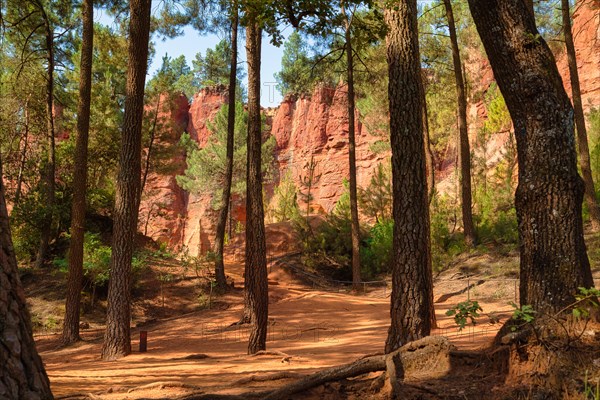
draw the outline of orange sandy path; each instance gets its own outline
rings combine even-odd
[[[99,359],[102,331],[86,332],[86,341],[74,347],[57,350],[57,337],[38,338],[38,345],[49,375],[54,395],[60,396],[78,393],[104,393],[111,388],[117,393],[100,395],[103,399],[120,399],[174,395],[184,389],[137,391],[126,395],[123,390],[157,382],[178,382],[199,387],[209,393],[234,393],[281,384],[281,381],[241,383],[236,381],[256,373],[269,374],[287,371],[306,373],[326,367],[349,362],[365,355],[382,351],[389,322],[389,299],[384,296],[383,289],[359,296],[308,289],[299,284],[281,271],[274,271],[269,276],[270,284],[269,329],[267,350],[283,352],[292,358],[284,362],[281,355],[266,355],[255,357],[246,355],[247,327],[227,327],[238,320],[242,310],[242,292],[234,292],[221,299],[232,306],[225,310],[203,310],[148,326],[148,353],[137,353],[138,330],[132,331],[134,353],[118,361],[106,362]],[[483,322],[477,329],[486,333],[475,335],[449,336],[460,348],[476,348],[488,345],[500,324],[492,325]],[[452,296],[445,304],[436,304],[438,325],[455,331],[453,323],[443,314],[449,305],[466,299],[466,295]],[[510,309],[503,303],[484,305],[484,309],[500,311]],[[238,264],[228,266],[228,273],[240,275],[243,267]],[[193,354],[207,354],[207,359],[184,359]],[[454,288],[436,290],[436,300],[443,293],[454,292]]]

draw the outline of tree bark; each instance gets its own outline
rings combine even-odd
[[[138,217],[140,198],[141,152],[141,137],[144,101],[144,89],[147,66],[150,22],[151,0],[130,0],[130,17],[128,55],[129,56],[119,172],[117,177],[114,216],[113,240],[111,262],[111,270],[109,283],[106,328],[101,357],[105,360],[113,360],[131,353],[130,332],[130,299],[131,265]]]
[[[54,56],[54,33],[48,16],[43,6],[40,2],[38,5],[44,21],[46,52],[47,72],[46,95],[47,144],[48,145],[43,175],[43,185],[44,213],[41,230],[40,242],[36,258],[35,266],[39,268],[43,266],[48,256],[50,239],[54,225],[55,189],[55,132],[54,109],[54,71],[55,67]]]
[[[249,355],[266,349],[267,324],[268,314],[268,289],[266,259],[266,248],[262,191],[261,154],[262,134],[261,130],[260,95],[261,31],[255,10],[249,9],[247,13],[248,23],[246,30],[246,48],[248,67],[248,107],[247,192],[246,200],[247,216],[246,224],[245,271],[245,292],[246,308],[250,313],[251,328],[248,349]]]
[[[386,8],[384,15],[388,28],[386,40],[389,77],[390,138],[392,153],[394,238],[393,236],[391,322],[385,348],[386,353],[396,350],[406,343],[429,335],[434,320],[430,242],[429,214],[423,131],[422,82],[418,44],[417,9],[416,0],[402,0],[395,3],[394,8]]]
[[[453,66],[456,84],[459,139],[460,183],[459,187],[461,202],[463,226],[465,243],[469,246],[475,245],[476,237],[472,214],[471,170],[471,164],[470,149],[467,125],[467,104],[466,93],[456,29],[452,7],[450,0],[443,0],[446,12],[447,19],[452,50]]]
[[[423,116],[423,132],[425,151],[425,160],[426,168],[427,184],[428,200],[430,204],[435,193],[435,173],[434,156],[431,147],[430,134],[428,120],[428,112],[426,100],[426,95],[423,89],[423,104],[422,108]]]
[[[215,263],[215,275],[217,287],[222,290],[227,286],[224,263],[224,242],[230,203],[233,172],[234,150],[235,120],[237,77],[237,65],[238,49],[237,45],[238,23],[238,3],[234,0],[231,6],[231,53],[228,95],[228,114],[227,131],[225,179],[221,202],[222,206],[219,215],[216,228],[215,251],[216,258]]]
[[[32,399],[53,399],[49,382],[42,361],[37,352],[33,338],[29,312],[26,303],[24,292],[18,274],[17,265],[10,230],[8,214],[5,197],[5,189],[2,178],[2,163],[0,159],[0,301],[0,359],[2,363],[0,370],[0,398],[9,400]]]
[[[69,250],[69,270],[65,310],[65,318],[63,326],[62,339],[63,344],[70,344],[80,340],[79,330],[81,293],[83,274],[83,255],[85,224],[87,173],[88,144],[90,117],[93,52],[93,0],[84,0],[82,10],[83,30],[80,69],[79,98],[77,124],[77,135],[75,151],[75,163],[73,181],[73,194],[71,224],[71,238]]]
[[[529,12],[535,17],[534,4],[534,0],[524,0],[525,3]]]
[[[360,230],[358,209],[357,186],[356,150],[355,135],[355,101],[354,78],[354,63],[351,29],[351,22],[345,14],[345,10],[342,1],[342,12],[345,17],[345,40],[347,68],[347,84],[348,88],[347,95],[348,126],[349,156],[349,189],[351,221],[352,266],[352,276],[353,290],[357,292],[360,288],[361,278],[360,249]]]
[[[504,97],[513,122],[517,146],[519,180],[515,201],[520,236],[520,302],[531,306],[539,312],[553,313],[572,303],[579,287],[592,287],[593,282],[583,236],[582,207],[584,187],[577,170],[573,126],[573,111],[550,49],[537,30],[533,17],[522,0],[468,0],[471,12],[490,61],[497,83]]]
[[[573,105],[579,155],[579,165],[581,169],[585,189],[584,197],[589,210],[591,223],[593,232],[600,230],[600,209],[596,195],[594,183],[591,168],[587,131],[585,123],[585,118],[582,104],[580,84],[576,56],[576,52],[573,38],[570,11],[569,0],[562,0],[562,16],[564,36],[567,54],[572,93]]]

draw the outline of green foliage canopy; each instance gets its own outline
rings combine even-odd
[[[193,193],[213,194],[213,207],[218,210],[222,205],[218,203],[221,198],[220,194],[224,186],[225,179],[227,127],[227,114],[228,106],[224,105],[219,111],[212,122],[208,123],[208,128],[212,134],[205,147],[199,148],[196,142],[192,140],[188,134],[183,134],[181,142],[187,150],[187,168],[183,174],[177,177],[178,184],[184,189]],[[246,189],[247,128],[248,114],[241,103],[236,102],[236,119],[234,133],[234,154],[232,188],[232,193],[244,197]],[[275,143],[274,137],[270,136],[262,145],[262,167],[264,176],[267,180],[270,175]]]

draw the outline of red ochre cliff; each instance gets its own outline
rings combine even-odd
[[[186,98],[182,96],[170,101],[170,107],[161,109],[158,119],[161,130],[154,143],[155,154],[142,198],[139,227],[140,231],[178,251],[187,251],[193,255],[212,249],[217,213],[211,207],[210,195],[189,194],[178,186],[175,177],[183,173],[186,167],[184,150],[177,145],[184,130],[201,146],[205,145],[210,134],[206,124],[227,101],[227,92],[224,86],[201,89],[189,106]],[[298,189],[302,190],[302,179],[308,175],[308,165],[312,157],[315,164],[315,175],[320,177],[312,189],[311,209],[315,213],[331,212],[344,190],[343,181],[349,177],[348,156],[348,123],[346,103],[346,87],[341,85],[335,88],[318,86],[311,96],[287,96],[278,108],[265,110],[267,125],[265,135],[272,134],[276,139],[275,160],[276,169],[275,182],[265,183],[266,207],[269,203],[274,188],[282,177],[290,176]],[[585,0],[578,3],[574,16],[574,33],[583,99],[586,111],[600,106],[600,0]],[[360,122],[360,118],[356,118],[356,144],[357,179],[359,187],[366,187],[375,168],[390,156],[386,153],[373,153],[371,145],[382,138],[367,131]],[[473,52],[465,62],[467,73],[480,92],[485,92],[493,81],[493,75],[485,56]],[[454,150],[449,149],[437,163],[438,191],[453,190]],[[478,128],[487,115],[485,105],[480,101],[470,101],[469,110],[470,137],[474,143]],[[488,161],[492,165],[500,157],[510,134],[505,132],[494,136]],[[559,54],[556,60],[567,91],[571,91],[565,54]],[[244,203],[237,199],[234,203],[233,221],[245,222]]]
[[[177,185],[175,177],[185,171],[185,153],[177,145],[181,135],[185,130],[201,146],[205,145],[210,134],[205,123],[212,119],[227,99],[226,87],[214,87],[201,90],[194,98],[190,107],[183,96],[173,101],[170,109],[159,112],[159,121],[169,128],[155,140],[155,154],[170,149],[176,149],[149,173],[141,204],[139,230],[157,241],[166,243],[172,248],[193,254],[204,253],[212,248],[217,214],[210,206],[210,195],[199,195],[186,193]],[[269,189],[277,185],[280,178],[290,174],[297,188],[301,188],[300,180],[308,174],[308,164],[312,157],[316,165],[315,174],[321,176],[313,189],[312,212],[330,212],[344,190],[343,181],[349,177],[348,156],[348,124],[345,85],[334,88],[319,86],[311,97],[287,96],[278,109],[272,110],[267,121],[267,128],[275,137],[277,145],[274,156],[276,168],[275,181],[266,185]],[[368,185],[373,169],[386,158],[386,154],[374,154],[370,149],[370,144],[381,139],[368,133],[361,124],[357,122],[356,129],[358,185],[364,186]],[[245,222],[245,211],[242,203],[238,201],[234,203],[233,221]],[[267,190],[267,196],[273,190]],[[177,122],[171,125],[168,121]],[[270,203],[267,197],[265,204]]]

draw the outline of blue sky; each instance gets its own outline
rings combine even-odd
[[[159,39],[153,38],[156,52],[150,68],[151,76],[160,66],[162,58],[166,53],[173,58],[184,55],[190,66],[192,61],[197,53],[200,52],[204,55],[207,48],[213,48],[223,38],[213,34],[209,35],[199,35],[192,27],[186,27],[182,36],[176,38],[163,41]],[[280,93],[276,90],[274,74],[280,71],[283,51],[283,45],[279,48],[272,45],[267,36],[263,36],[262,51],[261,76],[261,105],[264,107],[275,107],[279,105],[282,99]],[[247,71],[247,67],[245,63],[246,57],[246,53],[244,41],[240,39],[238,48],[239,54],[239,59],[244,62],[244,70]],[[289,27],[284,34],[289,35],[292,31]]]
[[[173,39],[162,40],[156,36],[152,37],[155,47],[155,54],[150,66],[148,78],[152,76],[161,65],[162,57],[167,53],[172,59],[184,54],[189,66],[198,52],[205,54],[207,48],[214,48],[222,38],[214,34],[208,35],[199,35],[192,27],[186,27],[182,35]],[[283,47],[277,48],[271,44],[268,37],[263,36],[261,74],[261,106],[266,107],[275,107],[279,105],[282,99],[281,94],[276,90],[274,74],[280,71]],[[95,21],[109,25],[113,22],[102,10],[95,10]],[[245,63],[246,58],[244,40],[239,40],[239,58],[243,62],[244,70],[248,70]],[[283,33],[286,37],[292,32],[292,28],[286,28]]]

